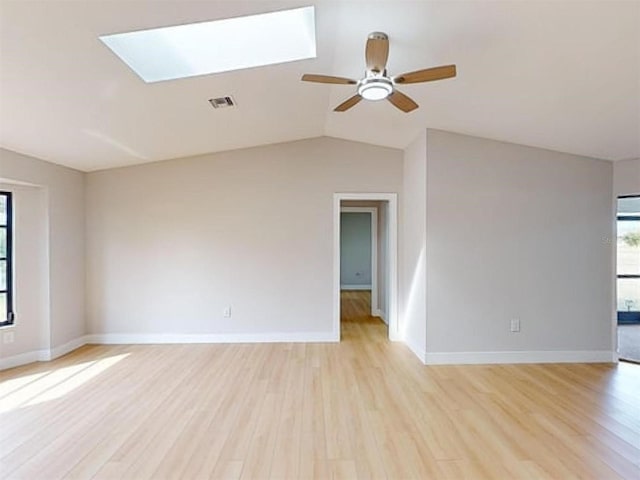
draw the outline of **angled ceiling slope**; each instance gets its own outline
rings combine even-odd
[[[435,128],[611,160],[640,157],[640,2],[487,2],[315,1],[317,58],[147,85],[99,40],[100,35],[207,21],[306,6],[310,4],[292,1],[172,1],[160,2],[59,2],[55,1],[3,2],[0,11],[0,146],[86,171],[326,135],[403,149],[423,128]],[[394,72],[410,71],[429,65],[457,64],[458,74],[455,80],[405,86],[405,91],[422,107],[408,114],[388,108],[387,102],[367,102],[340,115],[331,109],[346,98],[344,87],[300,83],[303,72],[318,72],[360,79],[364,71],[364,40],[371,31],[385,31],[392,40],[388,68]],[[207,99],[232,95],[237,107],[213,110]]]

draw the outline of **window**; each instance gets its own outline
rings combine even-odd
[[[313,6],[233,18],[106,35],[99,37],[114,53],[146,82],[170,80],[307,59],[316,57],[315,21],[315,10]]]
[[[617,235],[617,299],[618,323],[640,323],[640,196],[631,196],[618,198]]]
[[[14,320],[13,308],[12,271],[12,200],[11,193],[0,191],[0,326],[12,325]]]

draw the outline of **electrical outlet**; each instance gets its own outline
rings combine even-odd
[[[229,306],[230,307],[226,307],[223,312],[223,316],[226,318],[230,318],[231,316],[231,307]]]
[[[9,332],[4,332],[3,337],[3,343],[5,344],[9,344],[14,342],[14,332],[12,331],[7,331]]]
[[[511,318],[510,327],[510,331],[513,332],[520,332],[520,319],[516,318],[512,319]]]

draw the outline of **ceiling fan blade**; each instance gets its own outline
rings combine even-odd
[[[308,74],[304,74],[301,79],[303,81],[319,83],[332,84],[355,84],[358,82],[352,79],[341,77],[330,76],[326,75]]]
[[[395,89],[392,94],[387,97],[387,100],[399,109],[406,113],[414,110],[418,108],[418,104],[409,97]]]
[[[334,111],[339,112],[343,112],[351,108],[361,101],[362,97],[358,94],[356,94],[345,101],[339,105],[334,109]]]
[[[374,32],[369,35],[367,40],[365,53],[367,69],[368,70],[380,73],[384,72],[386,67],[389,50],[389,42],[388,37],[385,33],[379,32]]]
[[[399,84],[405,84],[425,82],[455,77],[456,75],[456,65],[447,65],[445,66],[435,67],[402,74],[398,75],[393,78],[393,82]]]

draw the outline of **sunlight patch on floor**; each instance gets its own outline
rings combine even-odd
[[[128,356],[130,354],[121,354],[93,361],[85,362],[38,374],[11,380],[0,384],[0,392],[6,388],[5,383],[18,381],[11,392],[0,399],[0,413],[38,404],[59,398],[71,392]]]
[[[11,393],[20,389],[24,387],[30,383],[39,379],[50,373],[50,371],[47,371],[10,379],[0,383],[0,399],[1,399]]]

